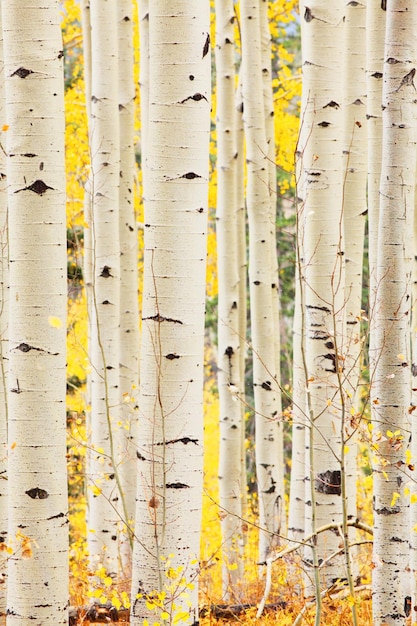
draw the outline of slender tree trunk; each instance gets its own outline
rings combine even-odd
[[[140,444],[138,450],[138,481],[132,588],[131,624],[139,626],[144,618],[178,619],[185,624],[194,624],[198,619],[197,579],[201,516],[203,424],[203,363],[208,177],[208,147],[210,120],[210,68],[209,3],[201,0],[153,0],[149,6],[150,44],[150,78],[145,211],[145,254],[142,329],[140,406]],[[163,599],[163,610],[151,610],[149,601],[154,594]]]
[[[375,432],[380,434],[374,466],[374,538],[372,579],[373,593],[373,618],[375,626],[403,624],[408,600],[409,542],[408,498],[404,494],[404,466],[408,441],[408,411],[411,399],[410,366],[411,252],[416,170],[416,88],[415,77],[417,61],[417,5],[401,0],[397,0],[387,4],[387,21],[384,58],[382,116],[383,132],[377,265],[377,284],[374,333],[377,358],[374,384],[372,390],[372,416]]]
[[[3,125],[0,150],[0,285],[0,362],[1,366],[0,375],[0,542],[6,544],[7,540],[7,525],[8,521],[7,508],[8,481],[7,476],[7,434],[8,412],[7,382],[8,374],[9,292],[9,263],[8,232],[7,171],[6,148],[7,138],[5,84],[3,79],[0,84],[0,127]],[[7,567],[7,556],[4,551],[0,556],[0,612],[6,614]],[[4,77],[4,60],[3,43],[2,16],[0,11],[0,69]]]
[[[65,397],[66,393],[66,261],[63,56],[58,0],[40,6],[36,0],[2,2],[6,88],[8,211],[10,270],[9,369],[8,477],[9,493],[9,536],[14,552],[9,558],[7,613],[7,624],[67,624],[68,588],[68,552]]]
[[[303,41],[303,72],[304,108],[301,114],[303,127],[302,196],[304,200],[304,223],[300,232],[305,235],[302,242],[305,322],[305,347],[307,371],[309,424],[306,443],[308,464],[308,474],[306,484],[306,532],[313,532],[317,527],[331,521],[341,524],[343,517],[341,460],[343,453],[342,433],[346,416],[341,379],[343,375],[344,326],[343,322],[345,302],[344,279],[344,250],[342,204],[342,89],[340,66],[343,33],[342,2],[328,2],[317,0],[305,6],[302,31]],[[306,556],[317,570],[318,561],[324,559],[339,549],[339,538],[333,533],[328,533],[317,538],[315,558],[308,549]],[[323,582],[326,586],[336,579],[345,577],[342,558],[334,559],[326,565]]]
[[[265,123],[265,114],[263,101],[262,58],[260,35],[260,9],[258,0],[244,0],[241,4],[242,70],[243,100],[247,165],[247,204],[249,220],[249,274],[253,360],[253,379],[255,403],[256,441],[256,467],[259,509],[260,538],[259,547],[261,563],[265,561],[276,540],[276,534],[280,529],[280,506],[283,494],[280,490],[280,476],[282,460],[279,449],[280,436],[279,427],[279,389],[277,377],[274,335],[275,329],[272,290],[276,289],[271,266],[272,253],[271,249],[275,224],[271,219],[271,199],[269,191],[269,167]]]
[[[244,515],[247,508],[247,483],[246,460],[246,416],[247,408],[245,398],[245,383],[247,348],[247,239],[245,189],[244,172],[245,150],[243,116],[243,108],[241,82],[239,77],[235,98],[236,157],[236,165],[235,188],[237,210],[236,221],[238,252],[239,284],[239,351],[240,387],[239,394],[242,426],[241,430],[242,442],[241,462],[242,486],[242,511]]]
[[[134,206],[133,192],[135,183],[134,132],[134,111],[135,89],[133,78],[133,21],[131,0],[119,0],[119,100],[120,156],[119,221],[120,245],[120,395],[122,399],[120,419],[122,428],[118,430],[120,475],[124,505],[120,511],[126,524],[121,535],[121,549],[126,561],[125,565],[130,569],[133,524],[135,515],[136,491],[136,455],[138,432],[138,410],[136,398],[139,382],[139,317],[138,294],[138,260],[137,227]]]
[[[121,500],[119,469],[117,465],[117,435],[120,398],[119,385],[119,316],[120,262],[119,233],[119,179],[120,169],[119,146],[118,44],[117,37],[117,4],[98,0],[91,0],[92,83],[90,143],[91,149],[91,218],[92,276],[93,280],[91,312],[91,430],[89,466],[88,540],[91,566],[93,570],[103,566],[109,574],[116,575],[120,566],[118,546],[119,515]]]
[[[222,537],[223,595],[230,598],[237,593],[237,585],[243,574],[242,545],[242,494],[245,488],[245,474],[242,475],[242,416],[240,394],[241,386],[240,349],[241,345],[239,322],[241,302],[240,298],[238,242],[236,194],[236,177],[235,82],[234,9],[233,2],[216,1],[216,61],[217,95],[216,121],[217,137],[217,201],[216,224],[218,278],[218,374],[220,417],[219,481]]]
[[[365,44],[366,2],[351,3],[347,0],[345,8],[345,22],[343,88],[344,92],[343,123],[344,140],[343,151],[344,160],[343,209],[346,256],[345,292],[346,336],[343,351],[345,355],[344,373],[342,378],[345,409],[345,422],[342,435],[343,445],[341,453],[343,466],[343,489],[346,493],[344,515],[344,521],[355,519],[357,515],[356,498],[357,468],[357,434],[361,419],[361,389],[359,384],[362,370],[364,345],[361,333],[362,311],[362,278],[365,226],[367,210],[367,147],[366,104],[366,76],[365,72],[366,56]],[[357,551],[347,547],[355,541],[355,529],[344,526],[345,549],[349,551],[349,570],[350,582],[355,577],[352,567],[358,574],[358,562],[354,557]]]
[[[367,196],[368,214],[368,247],[369,269],[369,309],[368,313],[370,328],[369,350],[370,370],[370,379],[373,380],[376,356],[374,346],[374,340],[375,334],[372,330],[375,312],[375,303],[377,288],[377,274],[376,265],[378,234],[379,210],[379,192],[382,156],[382,112],[381,108],[382,94],[386,12],[382,7],[380,0],[367,0],[366,19],[366,49],[367,107],[368,164]]]

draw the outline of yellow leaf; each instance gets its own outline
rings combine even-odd
[[[2,127],[2,131],[5,132],[9,129],[9,125],[5,124]]]
[[[397,492],[393,492],[393,496],[391,502],[391,507],[393,507],[398,499],[399,497],[400,499],[400,494]]]
[[[163,611],[160,616],[163,620],[169,619],[169,613],[165,611]]]
[[[62,326],[62,321],[60,318],[53,316],[49,316],[48,318],[48,322],[51,327],[56,328],[61,328]]]
[[[173,619],[173,623],[176,624],[180,623],[182,621],[186,621],[188,620],[190,616],[188,612],[182,611],[175,615]]]
[[[103,582],[107,588],[108,587],[111,586],[113,582],[113,580],[110,576],[106,576],[103,580]]]
[[[111,602],[114,607],[118,610],[121,608],[122,604],[122,603],[118,597],[116,596],[115,596],[111,598]]]

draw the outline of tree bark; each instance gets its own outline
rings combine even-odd
[[[149,5],[149,60],[150,64],[149,117],[146,166],[144,289],[143,293],[140,407],[140,444],[138,450],[138,482],[132,584],[132,605],[131,622],[139,626],[144,618],[161,616],[150,608],[149,601],[152,596],[163,597],[163,611],[170,617],[160,619],[180,619],[183,624],[193,624],[198,618],[197,580],[201,516],[203,423],[203,362],[208,186],[208,157],[210,118],[210,66],[209,3],[201,0],[153,0]],[[179,595],[175,590],[189,594],[188,598]]]
[[[59,2],[53,0],[41,7],[36,0],[2,2],[6,92],[8,212],[10,271],[9,366],[8,476],[9,494],[9,539],[14,552],[9,556],[7,607],[7,624],[67,624],[68,588],[68,543],[65,398],[66,392],[66,255],[63,58]]]
[[[375,378],[372,390],[372,417],[376,439],[373,469],[374,477],[374,542],[372,580],[373,592],[373,618],[375,626],[404,624],[409,592],[408,574],[409,568],[409,503],[404,491],[404,471],[408,441],[408,411],[411,399],[410,368],[411,261],[416,168],[416,88],[415,77],[417,62],[417,5],[401,0],[387,4],[383,83],[382,116],[383,131],[377,264],[377,285],[374,327],[376,358]]]

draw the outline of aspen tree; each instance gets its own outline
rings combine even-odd
[[[306,532],[310,533],[326,522],[342,523],[342,490],[340,461],[343,448],[342,437],[342,419],[343,413],[340,380],[343,370],[344,309],[345,305],[344,276],[344,249],[342,207],[342,87],[340,67],[343,34],[342,1],[328,2],[317,0],[305,4],[302,29],[303,61],[303,108],[301,116],[304,138],[301,180],[303,184],[302,197],[304,202],[303,217],[302,263],[305,319],[305,347],[307,374],[308,420],[306,443],[308,469],[306,477]],[[318,561],[339,550],[339,538],[333,532],[318,537],[314,556],[307,549],[306,562],[312,559],[316,576]],[[334,559],[326,565],[324,576],[327,584],[345,576],[341,560]],[[316,577],[316,594],[318,582]]]
[[[154,617],[152,598],[162,598],[163,608],[160,618],[192,624],[198,621],[197,579],[201,516],[203,423],[203,366],[206,246],[208,190],[208,157],[210,118],[210,67],[209,2],[200,0],[153,0],[149,5],[149,114],[146,168],[144,279],[142,323],[140,406],[140,444],[137,451],[138,463],[137,501],[133,566],[131,624],[139,626],[145,618]],[[189,593],[186,599],[180,592]]]
[[[415,78],[417,59],[417,5],[403,0],[396,0],[387,4],[383,80],[382,117],[382,153],[377,260],[377,286],[375,308],[375,348],[376,354],[375,377],[371,391],[372,418],[375,431],[380,433],[374,467],[374,495],[373,499],[374,529],[372,584],[373,592],[373,622],[375,626],[404,624],[408,604],[409,538],[409,514],[408,499],[404,492],[408,421],[408,412],[411,397],[410,376],[410,347],[411,264],[416,168],[416,127],[417,111]]]
[[[366,17],[366,71],[367,105],[368,168],[367,189],[368,221],[368,248],[369,270],[369,309],[368,313],[370,329],[369,338],[369,351],[370,380],[374,378],[374,365],[378,356],[375,351],[374,344],[375,334],[372,329],[374,321],[375,305],[377,286],[377,274],[376,265],[378,234],[379,210],[379,192],[382,156],[382,111],[381,107],[382,95],[386,11],[379,0],[367,0]]]
[[[120,476],[124,506],[119,508],[126,525],[132,525],[135,514],[136,488],[136,453],[138,433],[136,395],[139,382],[139,327],[138,292],[138,259],[137,228],[133,197],[135,181],[134,134],[134,114],[135,86],[133,80],[133,20],[131,0],[119,0],[119,13],[118,17],[119,33],[119,115],[120,137],[119,220],[120,248],[120,396],[122,400],[120,419],[122,427],[118,429]],[[127,545],[123,552],[130,555],[131,532],[125,527],[121,538]]]
[[[119,510],[121,500],[119,468],[116,463],[117,455],[117,440],[116,433],[120,401],[119,383],[120,265],[119,230],[119,178],[120,172],[118,70],[117,3],[90,0],[91,26],[91,121],[90,136],[91,158],[91,222],[89,226],[91,233],[92,284],[90,309],[91,319],[91,426],[89,464],[88,541],[90,557],[90,564],[93,569],[104,566],[109,575],[116,575],[119,568],[118,548]]]
[[[7,624],[68,624],[68,552],[65,397],[66,393],[66,258],[63,57],[59,2],[54,0],[41,6],[34,0],[2,2],[7,127],[7,174],[10,275],[9,362],[8,397],[9,410],[8,429],[9,540],[14,550],[9,558],[7,604]]]
[[[8,231],[7,222],[7,174],[6,149],[6,135],[7,131],[4,74],[3,41],[3,35],[0,9],[0,70],[3,78],[0,83],[0,127],[2,131],[0,150],[0,279],[0,361],[1,365],[0,376],[0,541],[5,544],[7,540],[7,493],[8,489],[7,472],[7,432],[8,410],[7,388],[8,360],[7,355],[8,351],[9,275]],[[6,608],[7,562],[6,551],[0,555],[0,612],[5,614]]]
[[[346,526],[347,519],[356,519],[357,432],[360,422],[361,399],[359,386],[364,344],[361,336],[362,304],[362,277],[365,225],[367,210],[367,153],[366,98],[366,51],[365,46],[366,2],[352,3],[348,0],[345,5],[344,26],[343,90],[344,94],[343,119],[343,160],[343,211],[345,242],[345,295],[346,335],[344,339],[343,352],[345,357],[343,374],[340,378],[340,393],[343,405],[343,446],[341,450],[342,492],[342,500],[345,504],[343,518],[344,525],[343,530],[345,551],[349,553],[348,574],[351,585],[353,575],[350,568],[357,565],[350,554],[349,544],[354,542],[355,530]]]
[[[249,222],[249,277],[253,363],[253,380],[255,404],[256,453],[256,470],[259,505],[259,524],[264,531],[260,533],[260,561],[265,562],[280,526],[282,495],[279,482],[282,460],[279,448],[279,390],[277,378],[274,334],[276,329],[272,292],[276,287],[272,272],[272,234],[275,230],[275,221],[272,217],[269,187],[269,168],[263,97],[260,9],[258,0],[243,0],[241,6],[243,116],[245,129],[247,169],[247,206]]]
[[[236,156],[235,194],[237,211],[236,215],[238,268],[239,268],[239,352],[240,384],[239,397],[241,409],[241,420],[242,424],[241,433],[242,438],[241,469],[242,476],[245,478],[241,495],[242,501],[242,511],[244,515],[247,507],[246,452],[246,413],[245,390],[245,381],[247,345],[247,242],[245,190],[245,147],[243,117],[243,107],[241,82],[239,77],[235,97],[235,122]]]
[[[279,282],[279,274],[276,229],[277,181],[276,156],[275,144],[274,107],[272,81],[272,47],[268,11],[269,4],[268,0],[260,0],[260,30],[263,97],[265,124],[265,135],[267,144],[268,178],[268,186],[271,217],[270,247],[271,261],[271,289],[274,324],[275,378],[278,385],[276,402],[277,408],[277,415],[275,427],[277,460],[273,477],[276,482],[275,489],[276,499],[275,506],[279,531],[284,535],[286,528],[286,519],[284,499],[284,453],[281,387],[281,342]]]
[[[306,390],[307,385],[304,343],[304,289],[301,281],[303,273],[301,265],[304,258],[303,250],[304,232],[304,187],[303,176],[304,172],[303,161],[305,143],[308,139],[308,129],[303,116],[300,120],[300,125],[295,154],[296,184],[296,252],[294,313],[292,335],[293,340],[292,344],[293,354],[292,407],[291,411],[292,423],[290,495],[288,518],[288,532],[290,538],[299,539],[303,538],[305,527],[305,483],[310,478],[306,474],[308,467],[306,456],[306,413],[307,409]],[[308,100],[307,90],[302,90],[302,96],[301,111],[305,111]],[[306,21],[302,18],[300,23],[302,43],[306,36],[303,32]],[[305,9],[304,2],[300,0],[299,7],[300,15],[304,17]],[[304,45],[301,46],[304,60]]]
[[[240,281],[238,261],[238,243],[236,191],[236,174],[235,81],[234,10],[233,1],[216,1],[216,45],[215,49],[217,90],[216,123],[217,139],[217,197],[216,230],[218,278],[218,372],[220,415],[219,484],[220,497],[222,538],[223,593],[228,598],[237,592],[236,586],[243,574],[243,565],[241,549],[242,495],[246,486],[246,475],[242,471],[242,431],[243,427],[240,395],[241,385],[240,351],[241,345],[239,322],[240,316]]]

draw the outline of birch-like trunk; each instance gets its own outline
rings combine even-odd
[[[2,2],[7,116],[7,173],[10,276],[9,363],[8,397],[9,407],[8,435],[9,539],[15,552],[9,557],[7,606],[7,624],[29,625],[40,624],[68,624],[68,543],[65,398],[66,392],[66,258],[63,53],[58,0],[40,6],[36,0]]]
[[[382,86],[386,14],[379,0],[367,0],[366,17],[366,71],[367,93],[367,116],[368,159],[367,201],[368,209],[368,241],[369,275],[369,309],[368,313],[370,329],[369,349],[370,371],[370,380],[374,378],[374,365],[377,358],[374,347],[374,340],[375,334],[372,330],[374,320],[377,285],[377,275],[376,266],[378,235],[379,209],[379,192],[382,156]]]
[[[241,346],[239,322],[240,318],[240,287],[236,192],[236,178],[235,79],[234,12],[233,1],[217,0],[216,5],[216,56],[217,97],[216,118],[217,142],[217,197],[216,230],[218,278],[218,376],[220,415],[219,483],[222,538],[222,560],[223,596],[231,598],[237,593],[237,585],[243,574],[242,545],[242,495],[246,487],[246,477],[242,470],[242,433],[243,425],[240,394],[241,386],[240,350]]]
[[[109,574],[116,575],[119,568],[118,534],[120,523],[120,512],[121,498],[119,469],[117,465],[117,430],[121,398],[119,387],[119,300],[120,278],[119,217],[118,211],[120,162],[119,153],[119,118],[118,73],[117,5],[103,0],[90,0],[91,24],[91,56],[92,62],[91,91],[91,125],[90,129],[91,165],[90,189],[91,193],[91,222],[89,226],[91,234],[92,274],[92,301],[89,307],[91,317],[91,345],[89,350],[91,363],[91,425],[89,463],[88,542],[90,557],[90,567],[94,571],[103,566]]]
[[[146,167],[144,290],[143,294],[140,405],[140,444],[138,450],[138,483],[133,567],[131,625],[139,626],[144,618],[181,619],[181,623],[192,624],[198,621],[197,579],[201,516],[203,424],[203,363],[206,247],[208,191],[208,157],[210,118],[210,69],[209,2],[200,0],[154,0],[149,4],[150,58],[149,120]],[[163,598],[164,613],[149,609],[149,600],[155,594]]]
[[[366,1],[353,3],[346,1],[344,23],[345,35],[344,39],[343,88],[344,93],[343,124],[344,141],[343,150],[344,163],[343,168],[343,208],[345,243],[345,290],[346,336],[343,348],[345,356],[343,379],[343,394],[345,425],[343,431],[343,447],[341,451],[343,462],[343,489],[346,493],[344,519],[355,520],[357,515],[356,498],[357,468],[357,435],[361,420],[361,389],[359,385],[362,370],[364,341],[361,333],[362,311],[362,278],[365,228],[367,209],[367,147],[366,104],[366,39],[365,35],[366,17]],[[348,548],[348,544],[354,544],[355,529],[344,527],[345,549],[349,549],[350,567],[354,568],[357,575],[358,562],[354,557],[357,550]],[[351,569],[349,573],[351,580],[356,577]]]
[[[268,152],[265,124],[265,113],[263,99],[262,61],[260,11],[259,0],[243,0],[241,4],[242,69],[243,111],[245,130],[247,169],[247,206],[249,222],[249,277],[253,363],[253,381],[255,405],[256,455],[256,471],[258,494],[260,534],[259,543],[260,561],[265,562],[280,530],[282,494],[280,482],[282,459],[280,455],[279,402],[279,389],[277,377],[274,334],[276,330],[272,291],[277,288],[272,269],[272,244],[276,221],[272,219]]]
[[[342,381],[343,375],[344,326],[343,322],[345,302],[344,279],[344,248],[342,206],[342,87],[340,67],[343,34],[342,1],[329,3],[323,0],[315,0],[305,5],[302,30],[303,44],[303,110],[301,114],[304,141],[301,179],[303,184],[301,196],[304,200],[304,222],[300,232],[305,235],[302,242],[305,324],[305,345],[308,392],[308,424],[306,441],[308,472],[306,479],[306,532],[312,532],[321,525],[331,522],[341,524],[343,520],[342,484],[342,469],[344,414]],[[333,533],[318,536],[314,557],[307,549],[306,561],[315,560],[314,567],[322,560],[339,550],[340,537]],[[341,558],[329,561],[321,577],[326,586],[335,580],[346,576]]]
[[[380,433],[374,464],[374,536],[372,581],[373,593],[373,622],[375,626],[404,624],[409,590],[409,506],[404,491],[404,471],[408,441],[408,411],[411,399],[410,364],[411,261],[416,168],[416,126],[417,114],[416,95],[417,37],[417,5],[401,0],[387,3],[383,82],[382,117],[383,131],[377,264],[377,284],[375,318],[375,346],[377,357],[374,383],[372,389],[372,416],[375,433]]]
[[[0,516],[0,543],[7,543],[7,496],[8,492],[7,469],[7,433],[8,411],[7,385],[8,371],[8,341],[9,309],[9,265],[8,232],[7,172],[6,149],[7,135],[5,89],[4,78],[0,84],[0,127],[2,131],[0,153],[0,369]],[[0,556],[0,612],[4,614],[6,610],[7,566],[7,556],[4,551]],[[0,9],[0,70],[4,77],[4,64],[2,18]]]
[[[131,0],[119,0],[119,14],[118,18],[119,30],[119,116],[120,140],[119,217],[120,251],[120,388],[119,393],[122,399],[120,416],[121,426],[118,430],[118,458],[123,496],[123,506],[120,511],[125,523],[121,538],[121,550],[126,559],[125,565],[130,567],[133,525],[135,514],[136,492],[136,455],[138,431],[138,410],[136,398],[139,382],[139,317],[138,294],[138,256],[137,229],[133,193],[135,182],[134,131],[134,111],[135,89],[133,78],[133,21]]]

